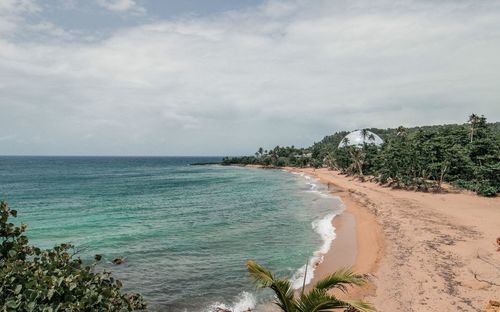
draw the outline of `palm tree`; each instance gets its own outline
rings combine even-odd
[[[479,117],[475,114],[474,113],[470,115],[468,121],[470,124],[470,140],[471,144],[473,142],[473,138],[476,124],[478,123],[478,119]]]
[[[364,164],[365,157],[365,154],[363,150],[359,148],[353,147],[349,148],[349,153],[351,157],[353,170],[358,172],[359,176],[363,177],[363,173],[362,169]]]
[[[345,147],[349,145],[349,139],[346,137],[345,136],[342,140],[342,145]]]
[[[399,126],[397,129],[397,136],[401,136],[401,135],[405,134],[406,130],[406,128],[402,126]]]
[[[327,154],[323,160],[323,163],[327,166],[329,170],[333,170],[334,169],[338,170],[336,167],[336,163],[334,154],[331,152]]]
[[[361,130],[361,134],[363,141],[363,143],[365,143],[367,136],[368,138],[369,133],[368,129],[363,129]]]
[[[470,115],[468,121],[470,124],[470,142],[472,143],[475,130],[476,130],[476,125],[479,124],[480,120],[480,117],[474,113]]]
[[[360,300],[341,300],[330,294],[328,290],[337,289],[347,293],[347,286],[352,285],[360,286],[365,284],[367,280],[367,275],[357,274],[348,269],[339,270],[317,282],[309,292],[305,293],[303,288],[300,296],[295,296],[294,291],[289,280],[282,278],[276,278],[271,272],[254,261],[248,260],[246,265],[251,277],[259,288],[271,288],[274,292],[276,296],[276,304],[280,307],[283,312],[311,312],[334,311],[331,309],[354,309],[354,311],[367,312],[375,312],[374,308],[369,304]]]

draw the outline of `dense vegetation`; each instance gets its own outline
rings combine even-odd
[[[247,268],[257,287],[262,288],[269,288],[273,290],[275,294],[275,302],[283,312],[301,312],[324,311],[333,311],[339,309],[348,309],[344,311],[372,312],[376,310],[369,304],[361,300],[341,300],[333,295],[328,291],[336,289],[347,292],[349,286],[361,286],[365,284],[368,277],[362,274],[357,274],[348,269],[342,269],[335,272],[318,281],[307,293],[303,287],[300,295],[296,296],[289,280],[284,278],[277,278],[271,272],[254,261],[251,260],[247,262]]]
[[[409,128],[399,127],[395,129],[366,129],[379,135],[384,141],[383,145],[365,144],[361,147],[342,144],[338,147],[348,132],[342,131],[329,136],[307,148],[283,147],[278,146],[270,150],[259,149],[254,156],[227,158],[223,158],[223,164],[253,164],[274,167],[290,166],[295,167],[326,167],[338,170],[346,174],[362,177],[369,176],[380,183],[395,187],[425,191],[432,190],[441,191],[443,182],[448,182],[455,186],[471,190],[486,196],[493,196],[500,191],[500,123],[487,123],[485,117],[472,114],[465,124],[430,126]]]
[[[113,278],[109,272],[95,273],[95,264],[102,259],[97,255],[94,263],[85,266],[75,254],[71,245],[67,244],[62,244],[51,249],[43,250],[28,244],[28,239],[24,234],[27,227],[24,223],[19,227],[10,222],[8,218],[17,216],[17,211],[10,209],[6,202],[0,202],[0,311],[41,311],[46,312],[69,311],[131,311],[145,308],[145,304],[141,295],[135,294],[122,294],[120,290],[122,286],[121,282]]]

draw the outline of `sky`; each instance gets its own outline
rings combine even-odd
[[[258,147],[271,148],[277,145],[307,146],[336,131],[373,127],[381,128],[465,122],[470,113],[484,114],[490,121],[500,121],[500,1],[472,1],[292,0],[0,0],[0,155],[235,155],[252,154]]]

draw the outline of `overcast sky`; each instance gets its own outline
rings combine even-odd
[[[279,145],[307,146],[336,131],[368,127],[389,127],[464,122],[470,113],[484,114],[490,121],[500,121],[500,1],[365,1],[190,0],[0,0],[0,154],[65,155],[235,155],[252,153],[260,146],[267,148]]]

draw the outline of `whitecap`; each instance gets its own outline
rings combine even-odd
[[[249,310],[253,310],[256,305],[256,299],[254,295],[248,292],[243,291],[236,297],[233,303],[228,305],[224,303],[216,302],[209,306],[204,312],[213,312],[219,310],[226,310],[234,312],[245,312]]]
[[[324,256],[329,250],[332,242],[336,237],[335,228],[332,223],[333,220],[336,215],[335,213],[331,213],[320,219],[318,219],[312,222],[312,227],[315,232],[319,234],[323,242],[319,249],[314,252],[307,265],[307,273],[305,277],[305,285],[309,284],[312,280],[314,276],[314,270],[319,264],[323,262]],[[306,269],[306,265],[304,265],[295,272],[291,279],[292,286],[294,289],[298,289],[302,287],[304,283],[304,277]]]

